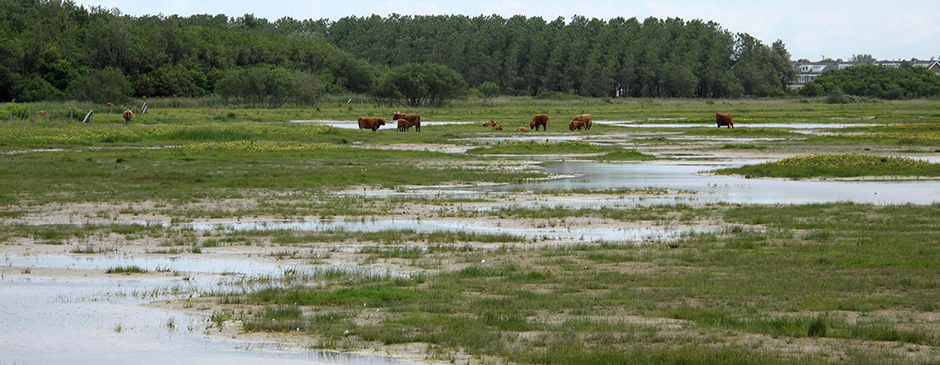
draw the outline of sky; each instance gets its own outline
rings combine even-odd
[[[857,54],[869,54],[879,60],[940,58],[940,9],[935,0],[910,0],[899,2],[880,0],[843,1],[773,0],[737,0],[725,1],[703,0],[671,0],[649,1],[611,0],[586,1],[576,0],[486,0],[464,1],[388,0],[200,0],[141,1],[137,0],[81,0],[76,2],[87,7],[100,6],[107,9],[118,8],[122,14],[137,16],[161,14],[165,15],[222,14],[236,18],[250,13],[273,22],[280,18],[337,20],[343,17],[398,14],[405,15],[498,15],[509,18],[514,15],[539,16],[547,20],[563,17],[567,20],[576,15],[607,20],[616,17],[645,19],[649,17],[712,20],[733,33],[747,33],[768,44],[781,39],[794,59],[807,59],[815,61],[823,58],[848,59]]]

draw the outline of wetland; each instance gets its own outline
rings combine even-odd
[[[390,117],[389,109],[369,104],[325,104],[316,109],[263,110],[155,107],[128,124],[102,113],[95,124],[14,120],[0,123],[0,291],[1,321],[7,329],[0,337],[0,363],[151,362],[381,364],[421,363],[522,364],[641,363],[923,364],[940,362],[940,183],[935,172],[940,150],[940,101],[914,101],[835,105],[795,100],[540,100],[501,97],[486,108],[471,100],[422,111],[423,131],[399,132],[387,125],[375,132],[347,128],[359,116]],[[540,112],[553,118],[548,132],[515,132]],[[569,132],[566,122],[582,113],[594,113],[595,127],[585,132]],[[736,129],[714,128],[714,111],[733,113]],[[506,125],[504,132],[480,126],[491,118]]]

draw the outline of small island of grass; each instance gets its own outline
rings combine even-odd
[[[657,159],[657,157],[639,152],[635,150],[621,150],[608,153],[603,155],[597,156],[593,159],[600,161],[641,161],[652,160]]]
[[[471,154],[572,154],[595,153],[613,152],[620,151],[620,147],[613,146],[597,145],[575,141],[558,142],[514,141],[513,142],[503,143],[488,147],[480,147],[467,151]]]
[[[884,157],[855,154],[827,154],[804,157],[792,157],[773,162],[735,168],[716,170],[715,174],[732,175],[742,175],[746,177],[812,178],[878,176],[902,176],[935,177],[940,176],[940,164],[908,158],[898,157]]]

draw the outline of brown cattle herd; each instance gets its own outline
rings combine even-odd
[[[416,131],[420,132],[420,122],[421,118],[419,114],[403,114],[395,112],[392,119],[397,121],[397,125],[398,131],[405,132],[409,131],[411,127],[415,127]],[[548,115],[544,114],[539,114],[534,116],[528,127],[517,127],[516,132],[527,132],[531,130],[539,131],[539,127],[546,132],[550,122]],[[590,130],[593,123],[591,114],[576,115],[569,124],[569,131],[581,131]],[[380,126],[385,125],[385,118],[378,118],[360,117],[358,121],[359,125],[359,129],[371,129],[374,133]],[[726,126],[734,128],[731,115],[727,113],[716,113],[716,120],[718,127]],[[503,131],[503,125],[498,123],[494,120],[488,120],[481,125],[485,127],[491,127],[493,131]],[[128,122],[133,115],[127,116],[131,110],[125,111],[125,118]]]

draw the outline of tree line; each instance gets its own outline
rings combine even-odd
[[[365,92],[373,85],[373,66],[337,48],[318,36],[264,31],[265,20],[248,15],[231,19],[223,15],[165,16],[161,15],[136,17],[121,14],[119,10],[99,7],[85,8],[67,0],[0,0],[0,101],[78,100],[100,102],[116,102],[132,97],[197,97],[222,92],[231,99],[261,102],[259,93],[279,92],[283,94],[262,102],[268,105],[276,105],[284,98],[299,103],[312,102],[320,93]],[[250,82],[260,80],[270,82],[262,86],[253,87]],[[241,80],[243,84],[233,88],[233,82]]]
[[[716,23],[697,20],[616,18],[606,21],[578,16],[547,21],[540,17],[460,16],[400,16],[345,17],[338,20],[298,20],[286,17],[273,22],[248,14],[236,18],[223,15],[163,16],[128,16],[115,9],[79,6],[68,0],[0,0],[0,101],[78,100],[115,102],[132,97],[196,97],[213,94],[233,102],[274,108],[288,102],[308,105],[325,93],[366,93],[377,98],[411,104],[440,105],[474,87],[505,94],[538,96],[556,93],[601,97],[736,97],[744,95],[782,95],[793,75],[789,54],[781,41],[767,45],[747,34],[733,34]]]
[[[545,92],[557,92],[599,97],[735,97],[743,95],[782,95],[794,74],[790,56],[781,40],[767,46],[748,34],[733,34],[716,23],[693,20],[648,18],[644,20],[617,18],[607,21],[575,15],[568,23],[561,17],[549,22],[540,17],[461,16],[405,16],[394,14],[388,17],[345,17],[310,31],[327,31],[324,35],[331,43],[361,59],[377,64],[389,66],[428,62],[446,65],[459,73],[474,87],[487,82],[495,83],[505,94],[536,95]]]
[[[940,77],[926,67],[914,67],[907,63],[902,63],[900,67],[894,68],[875,65],[861,65],[825,72],[815,79],[807,83],[800,90],[801,95],[810,97],[830,95],[835,100],[840,100],[838,95],[848,95],[892,100],[935,97],[940,96]]]

